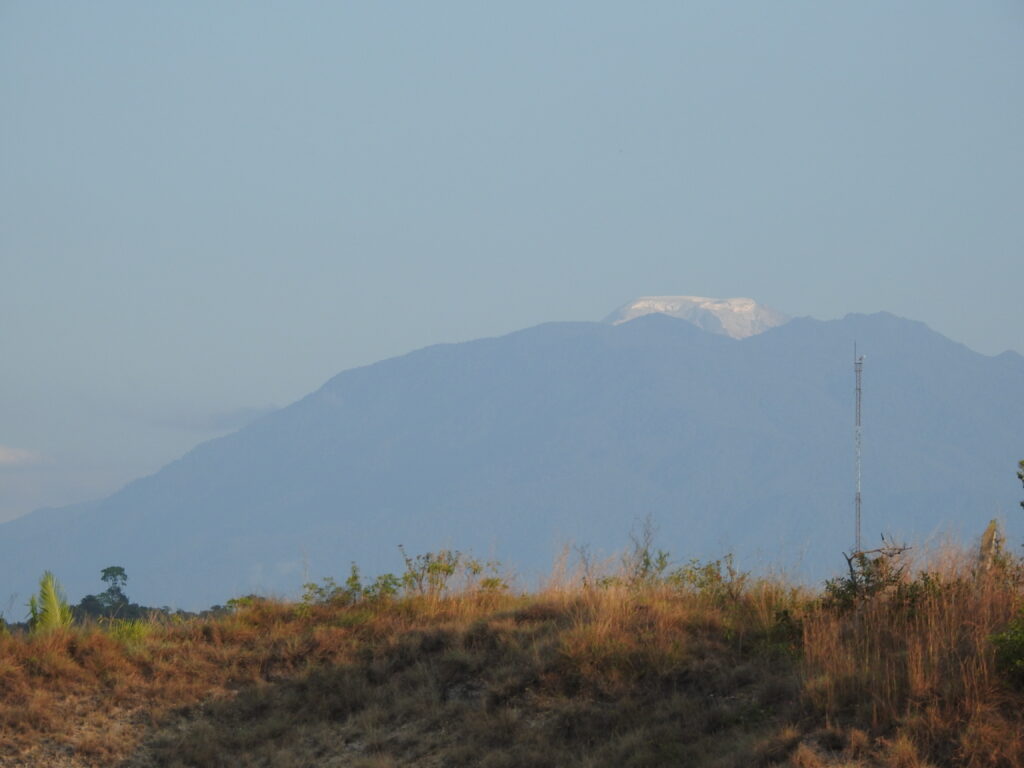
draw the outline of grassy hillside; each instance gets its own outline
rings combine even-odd
[[[396,579],[311,585],[301,602],[243,599],[220,617],[107,623],[0,636],[0,765],[11,766],[405,766],[894,766],[1024,766],[1024,624],[1024,568],[1010,557],[941,556],[903,573],[895,560],[867,563],[818,593],[773,579],[753,579],[725,562],[693,563],[674,570],[642,545],[613,572],[589,566],[556,575],[546,587],[521,595],[454,552],[409,559],[409,571]]]

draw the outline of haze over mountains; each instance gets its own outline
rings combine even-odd
[[[1011,534],[1020,533],[1014,465],[1024,454],[1024,358],[1012,351],[993,357],[978,354],[914,322],[883,313],[831,321],[788,319],[749,300],[715,300],[698,297],[649,297],[622,307],[605,322],[548,323],[497,338],[434,346],[340,374],[301,400],[222,438],[199,445],[179,460],[100,501],[38,512],[0,526],[0,597],[21,606],[44,568],[55,571],[74,599],[99,589],[99,570],[114,563],[126,567],[133,600],[196,609],[253,591],[293,594],[304,580],[344,576],[353,560],[367,573],[401,569],[398,543],[415,553],[447,546],[501,561],[527,574],[545,571],[566,542],[609,553],[627,544],[630,529],[650,514],[661,545],[679,559],[735,553],[742,566],[784,565],[817,579],[838,569],[852,539],[852,352],[854,340],[868,357],[865,370],[864,531],[868,542],[884,531],[915,542],[943,530],[970,541],[992,517],[1007,516]]]

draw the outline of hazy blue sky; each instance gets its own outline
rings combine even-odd
[[[985,354],[1024,347],[1024,3],[1004,2],[567,2],[465,3],[52,2],[0,0],[0,521],[39,507],[100,496],[272,405],[287,405],[342,369],[438,342],[498,334],[548,320],[596,319],[644,293],[749,296],[789,314],[828,318],[880,309],[912,317]]]

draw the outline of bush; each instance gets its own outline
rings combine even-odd
[[[498,574],[499,564],[495,562],[484,562],[455,550],[443,550],[410,556],[400,544],[399,549],[405,562],[406,568],[399,581],[406,595],[417,595],[435,598],[450,594],[453,587],[474,591],[499,592],[508,588],[507,583]],[[452,579],[459,576],[460,580],[453,586]],[[485,572],[491,575],[482,577]]]
[[[997,667],[1006,680],[1015,687],[1024,689],[1024,614],[1012,620],[1004,631],[992,636],[992,642],[995,649]]]
[[[859,552],[847,558],[850,575],[825,581],[825,606],[842,610],[851,609],[860,601],[876,596],[899,586],[903,581],[905,565],[899,561],[899,556],[905,548],[891,547],[876,553],[874,557],[870,557],[869,553]]]
[[[437,553],[429,552],[412,557],[407,554],[404,548],[399,546],[407,568],[402,576],[402,584],[409,593],[423,595],[438,596],[447,590],[449,581],[456,573],[460,566],[467,567],[467,563],[459,551],[441,550]],[[476,574],[480,569],[476,561],[468,561],[468,568],[476,567]]]
[[[140,642],[151,633],[153,626],[150,622],[139,619],[115,619],[106,620],[104,628],[108,635],[114,639],[127,645],[133,645]]]
[[[669,583],[679,588],[695,591],[717,603],[737,601],[742,595],[750,576],[749,572],[742,571],[735,567],[732,553],[718,560],[705,562],[695,559],[671,572],[667,578]]]

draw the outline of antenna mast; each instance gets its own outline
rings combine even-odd
[[[862,375],[864,356],[857,354],[856,342],[854,348],[854,366],[856,386],[855,425],[854,435],[855,449],[855,476],[856,480],[855,501],[855,553],[860,554],[862,550],[861,529],[861,488],[862,434],[861,414],[862,396]]]

